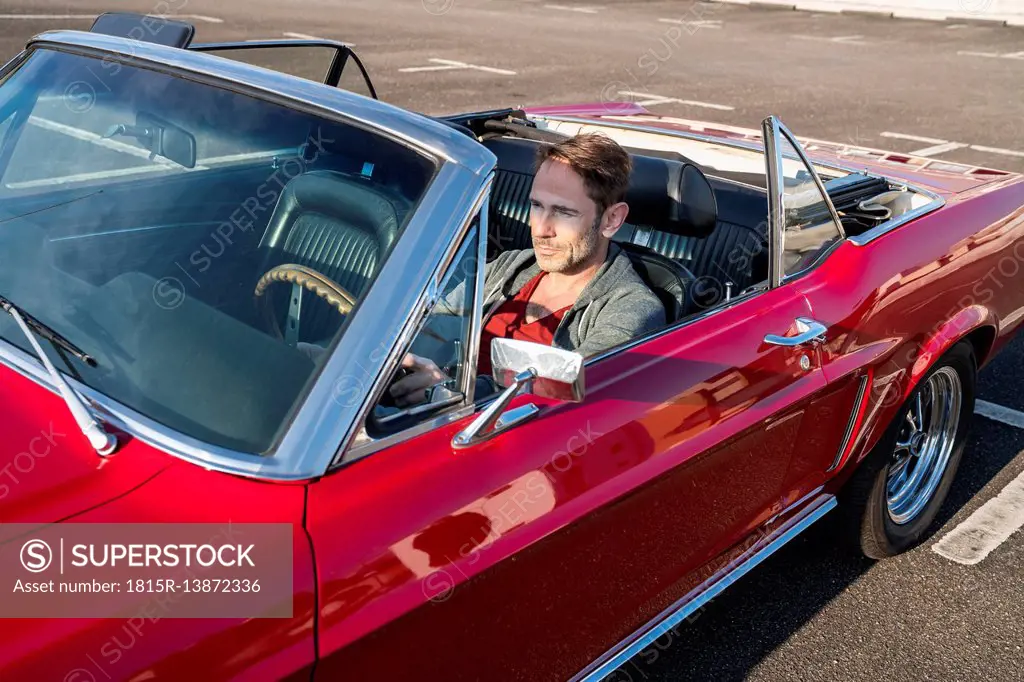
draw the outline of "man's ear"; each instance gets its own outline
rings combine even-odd
[[[607,238],[611,239],[625,221],[628,215],[629,207],[627,203],[623,202],[619,202],[610,206],[605,211],[601,223],[601,234]]]

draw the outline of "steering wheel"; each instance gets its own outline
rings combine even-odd
[[[273,268],[262,275],[255,287],[255,295],[260,302],[263,314],[274,337],[284,341],[284,336],[268,298],[263,296],[271,283],[283,282],[307,289],[325,301],[343,315],[347,315],[356,306],[356,298],[341,286],[326,276],[308,267],[296,264],[283,264]],[[297,341],[298,327],[298,315],[296,311],[294,337]]]

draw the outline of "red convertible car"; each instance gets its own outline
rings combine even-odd
[[[329,41],[197,44],[187,25],[121,16],[98,22],[94,30],[42,33],[0,71],[0,422],[0,541],[37,570],[22,529],[94,524],[287,524],[291,573],[285,617],[102,616],[40,617],[6,611],[0,629],[0,678],[7,680],[353,679],[366,680],[596,680],[604,678],[830,511],[845,518],[851,541],[874,559],[897,555],[925,539],[963,458],[978,374],[1024,321],[1024,181],[1016,174],[798,138],[773,116],[757,132],[660,116],[621,102],[429,116],[381,101],[349,45]],[[538,147],[583,131],[603,131],[633,155],[629,221],[615,237],[669,314],[665,327],[590,358],[544,345],[498,340],[490,348],[498,392],[481,392],[475,374],[481,334],[483,265],[504,250],[529,247],[532,162]],[[400,409],[386,393],[409,350],[430,358],[453,379],[433,387],[420,404]],[[308,48],[332,54],[321,81],[258,66],[254,56]],[[15,568],[0,568],[7,609]],[[314,362],[300,342],[327,349]]]

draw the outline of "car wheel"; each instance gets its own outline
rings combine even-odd
[[[962,457],[974,409],[977,367],[972,345],[963,341],[954,347],[930,369],[904,404],[879,443],[863,462],[847,486],[843,499],[860,550],[869,557],[881,560],[899,554],[919,544],[925,537],[949,491]]]

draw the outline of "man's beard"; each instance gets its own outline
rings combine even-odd
[[[571,244],[559,244],[555,241],[538,240],[534,239],[533,243],[538,264],[543,271],[570,275],[575,274],[589,265],[599,246],[598,238],[600,223],[600,216],[593,224],[590,230],[581,235],[579,240]],[[536,252],[537,245],[557,249],[556,253],[549,255]]]

